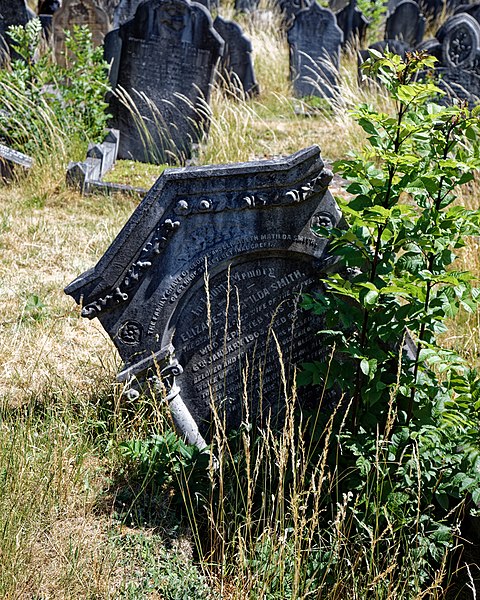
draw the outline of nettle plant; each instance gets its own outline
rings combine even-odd
[[[470,493],[474,503],[480,503],[479,415],[480,399],[478,375],[459,354],[438,344],[439,335],[446,331],[445,322],[462,311],[475,312],[479,296],[472,273],[455,270],[455,261],[468,236],[480,234],[480,212],[466,209],[455,202],[458,187],[472,181],[479,166],[480,112],[461,103],[445,106],[432,101],[443,94],[427,76],[436,59],[419,53],[408,54],[405,61],[395,55],[374,53],[364,66],[365,72],[387,88],[395,105],[395,114],[383,114],[364,104],[353,113],[369,139],[364,148],[334,166],[349,182],[347,190],[353,198],[339,201],[348,226],[344,228],[320,228],[320,232],[331,239],[330,249],[342,265],[338,273],[326,276],[326,295],[306,298],[305,307],[326,318],[326,329],[321,333],[331,345],[333,354],[329,364],[306,364],[300,380],[342,390],[347,415],[337,433],[346,472],[341,488],[363,490],[381,448],[383,476],[379,501],[398,506],[398,493],[406,495],[401,502],[404,517],[409,508],[409,489],[416,489],[410,500],[437,519],[453,507],[455,497],[461,506]],[[416,506],[410,516],[418,521]]]

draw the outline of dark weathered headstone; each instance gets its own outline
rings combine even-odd
[[[218,16],[214,20],[214,27],[225,42],[224,52],[219,65],[219,72],[227,87],[237,95],[247,95],[251,96],[259,93],[259,87],[254,74],[252,58],[252,46],[251,42],[245,35],[240,25],[232,21],[225,20]]]
[[[462,4],[455,9],[455,14],[466,13],[471,15],[476,21],[480,23],[480,2],[476,2],[472,4]]]
[[[8,28],[13,25],[20,25],[25,26],[30,19],[26,5],[25,0],[0,0],[0,64],[4,61],[6,56],[10,53],[12,54],[12,58],[19,58],[15,53],[11,51],[10,44],[11,41],[7,32]]]
[[[369,22],[361,11],[357,6],[357,0],[349,0],[351,1],[338,12],[336,14],[337,23],[343,33],[343,45],[350,44],[357,44],[361,45],[364,43]]]
[[[282,13],[284,19],[284,23],[289,27],[292,23],[298,13],[303,10],[308,8],[315,2],[312,0],[276,0],[277,5]]]
[[[104,36],[108,32],[110,25],[107,14],[96,4],[95,0],[64,0],[60,9],[56,11],[53,17],[54,46],[56,59],[59,64],[65,64],[65,30],[73,31],[74,25],[82,26],[87,25],[92,34],[93,45],[98,46],[103,44]]]
[[[301,97],[312,96],[331,98],[338,96],[338,72],[340,60],[340,47],[343,40],[343,34],[336,22],[335,15],[328,9],[320,7],[316,1],[312,6],[299,12],[287,33],[290,50],[290,74],[296,94]]]
[[[114,10],[113,15],[113,27],[118,28],[129,20],[133,18],[138,7],[143,0],[120,0]]]
[[[461,12],[450,17],[439,29],[434,40],[429,40],[419,47],[438,59],[434,71],[437,84],[447,95],[439,100],[443,103],[447,103],[455,99],[465,100],[471,108],[480,101],[480,25],[472,15],[465,12]]]
[[[448,18],[436,34],[436,37],[442,45],[442,62],[441,66],[450,69],[473,69],[476,65],[478,55],[480,51],[480,25],[472,16],[466,13],[461,13]]]
[[[95,268],[86,272],[68,286],[65,291],[83,305],[82,315],[88,319],[98,318],[115,344],[125,364],[117,379],[131,385],[160,375],[175,421],[190,442],[202,445],[208,434],[214,405],[229,428],[238,427],[245,415],[241,398],[246,397],[250,416],[256,423],[281,413],[286,394],[280,373],[283,364],[287,389],[292,384],[292,366],[308,360],[327,360],[325,348],[316,332],[323,324],[299,308],[301,292],[322,292],[320,274],[332,268],[333,260],[328,254],[328,240],[317,235],[316,226],[336,226],[342,217],[327,187],[333,174],[325,170],[318,147],[314,146],[286,158],[237,164],[165,170]],[[319,403],[319,390],[300,390],[304,402]]]
[[[397,4],[394,10],[387,18],[385,33],[385,39],[395,39],[403,41],[413,47],[417,45],[422,41],[425,31],[426,19],[421,13],[418,4],[413,0],[403,0]]]
[[[234,0],[234,8],[236,12],[247,13],[252,13],[257,10],[259,4],[259,0]]]
[[[465,100],[471,109],[480,102],[480,74],[472,70],[455,68],[447,68],[439,67],[435,69],[435,73],[438,78],[436,85],[446,93],[446,97],[443,101],[444,103],[449,102],[453,99]]]
[[[184,160],[190,157],[193,145],[201,140],[209,124],[208,105],[215,66],[223,51],[224,42],[214,29],[209,12],[202,6],[189,0],[149,0],[139,5],[134,18],[121,26],[117,33],[111,32],[106,44],[117,54],[106,59],[113,64],[112,70],[116,79],[115,93],[111,97],[110,106],[113,116],[112,125],[121,131],[119,157],[148,162],[170,163]]]

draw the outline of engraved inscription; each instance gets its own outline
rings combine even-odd
[[[192,294],[182,302],[173,343],[179,351],[178,359],[184,368],[181,385],[183,400],[194,402],[203,419],[208,422],[211,402],[223,412],[230,426],[238,426],[242,419],[242,398],[247,398],[250,413],[259,419],[267,418],[271,408],[274,414],[281,412],[281,406],[292,380],[295,365],[306,360],[319,359],[324,352],[320,339],[314,334],[320,327],[320,321],[314,322],[311,315],[302,311],[299,305],[302,292],[320,288],[319,279],[306,262],[270,257],[269,261],[249,260],[211,276],[207,290],[203,287]],[[285,381],[279,374],[285,369]]]

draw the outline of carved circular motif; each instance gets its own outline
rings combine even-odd
[[[310,226],[313,234],[318,237],[324,237],[323,234],[317,232],[317,228],[320,227],[328,228],[332,228],[333,226],[332,218],[330,214],[325,212],[319,212],[314,214],[311,220]]]
[[[475,61],[480,43],[480,30],[478,24],[468,15],[456,15],[449,24],[448,21],[444,27],[445,32],[441,35],[443,44],[442,55],[442,61],[445,66],[459,68],[467,68],[473,66]]]
[[[117,336],[120,341],[125,344],[130,345],[135,345],[139,344],[142,338],[143,329],[140,323],[133,321],[127,321],[120,326]]]

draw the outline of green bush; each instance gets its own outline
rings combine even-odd
[[[18,57],[0,72],[0,139],[16,149],[33,155],[52,152],[58,153],[85,141],[100,142],[103,136],[108,118],[105,94],[109,90],[107,65],[103,59],[102,48],[93,48],[91,32],[85,27],[74,27],[72,33],[67,32],[65,41],[67,66],[63,67],[54,62],[51,51],[42,47],[42,27],[39,19],[32,19],[25,27],[19,26],[10,27],[8,32]]]
[[[303,382],[315,381],[343,392],[342,421],[334,430],[341,451],[330,458],[339,471],[339,485],[332,499],[338,501],[347,490],[355,493],[355,529],[404,529],[406,549],[416,555],[420,579],[428,578],[431,565],[441,560],[445,547],[453,544],[453,536],[467,500],[480,504],[480,474],[479,429],[480,387],[478,375],[456,352],[440,346],[437,337],[446,330],[445,321],[462,311],[476,311],[479,295],[470,273],[456,270],[454,263],[468,236],[480,234],[479,211],[470,211],[455,203],[457,187],[472,180],[479,165],[479,109],[469,110],[465,104],[442,106],[432,100],[442,92],[427,78],[419,80],[433,66],[435,58],[410,53],[404,62],[398,56],[374,54],[365,67],[367,73],[382,81],[396,104],[396,115],[382,114],[364,104],[356,110],[357,121],[369,137],[365,149],[336,164],[336,168],[350,183],[347,190],[354,198],[340,203],[348,225],[343,229],[320,229],[323,234],[331,238],[330,251],[338,257],[341,272],[325,278],[327,295],[307,298],[305,307],[326,317],[326,329],[321,333],[332,349],[334,359],[328,364],[307,364],[301,378]],[[377,544],[380,557],[387,544]]]

